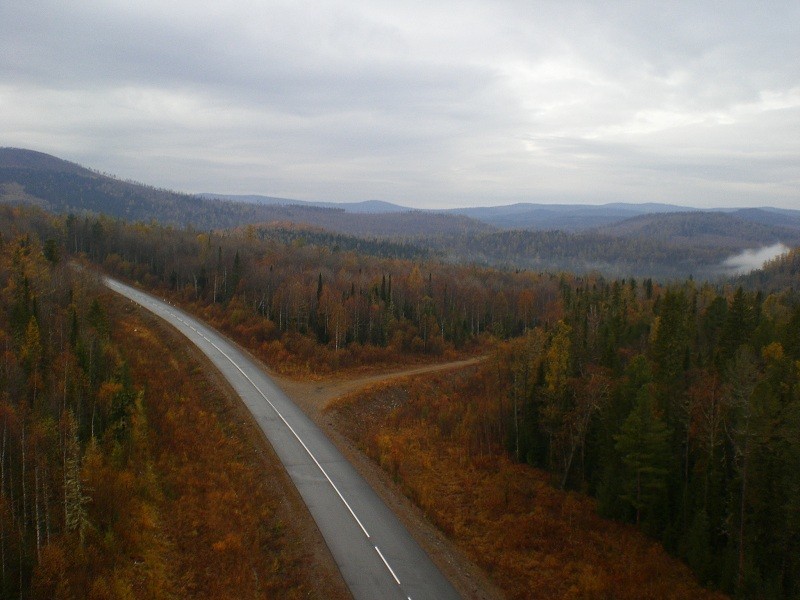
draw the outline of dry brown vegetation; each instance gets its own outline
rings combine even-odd
[[[424,510],[428,517],[490,574],[493,580],[512,598],[723,598],[696,585],[689,569],[632,526],[599,518],[593,499],[579,493],[559,491],[551,485],[551,476],[540,470],[511,462],[503,453],[477,453],[470,442],[478,415],[472,414],[464,397],[476,389],[474,367],[455,375],[448,373],[376,385],[338,400],[332,407],[338,429],[351,438],[389,473],[408,496]]]
[[[310,517],[278,461],[251,421],[240,413],[237,400],[177,334],[97,285],[84,272],[70,268],[52,243],[41,244],[32,234],[0,230],[0,565],[0,597],[53,599],[202,598],[344,598],[349,596]]]
[[[184,340],[132,310],[120,321],[116,336],[127,348],[137,348],[129,354],[132,378],[145,383],[148,399],[148,415],[154,439],[154,462],[163,492],[160,505],[166,535],[173,543],[175,577],[180,597],[209,598],[335,598],[348,596],[329,556],[324,564],[314,564],[313,548],[322,545],[313,525],[276,458],[237,405],[238,399],[227,396],[207,374],[209,366],[184,347]],[[325,573],[326,587],[320,590],[319,571]]]

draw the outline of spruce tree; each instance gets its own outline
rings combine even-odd
[[[642,517],[649,518],[666,490],[668,469],[670,432],[657,411],[650,385],[641,388],[637,396],[636,404],[621,428],[620,433],[614,436],[616,449],[625,468],[624,478],[624,492],[619,498],[629,504],[635,511],[637,526],[642,522]]]

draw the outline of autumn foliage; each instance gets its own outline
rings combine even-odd
[[[289,484],[278,468],[265,478],[265,461],[247,440],[246,428],[230,411],[230,404],[208,379],[204,367],[188,354],[176,356],[165,335],[108,292],[104,292],[89,275],[66,264],[61,246],[42,242],[22,213],[0,227],[0,541],[0,598],[87,598],[305,598],[319,594],[306,572],[309,557],[288,538],[285,517],[279,515]],[[39,224],[40,230],[58,232],[53,224]]]
[[[94,442],[120,474],[115,490],[132,490],[130,515],[148,515],[156,494],[125,479],[143,455],[131,438],[138,408],[152,406],[130,375],[130,363],[120,342],[110,343],[113,325],[102,303],[69,282],[58,253],[70,254],[179,303],[237,339],[277,371],[312,378],[347,369],[384,367],[398,362],[434,361],[493,348],[488,362],[460,383],[442,380],[423,395],[395,396],[379,422],[354,414],[364,447],[445,530],[474,548],[475,556],[520,596],[533,593],[523,575],[559,580],[546,588],[556,595],[620,596],[625,585],[646,597],[694,594],[685,570],[670,570],[648,538],[687,563],[701,583],[743,597],[794,598],[800,589],[800,303],[795,253],[779,264],[781,288],[767,290],[685,281],[663,285],[650,279],[607,280],[597,275],[547,274],[448,264],[425,257],[393,257],[391,244],[361,252],[269,236],[269,229],[228,232],[201,232],[72,215],[37,222],[42,251],[31,252],[31,239],[11,232],[3,267],[7,325],[3,331],[5,403],[0,407],[8,453],[0,463],[9,467],[0,519],[5,532],[0,550],[18,558],[7,581],[27,582],[33,566],[50,560],[58,574],[61,556],[46,549],[54,531],[67,530],[78,540],[91,539],[93,521],[112,534],[119,517],[93,513],[78,474]],[[619,523],[598,522],[599,542],[581,541],[589,561],[568,553],[572,543],[547,541],[543,551],[533,540],[551,530],[572,541],[574,523],[593,524],[596,512]],[[225,536],[208,540],[221,551],[250,545]],[[630,568],[602,562],[598,548],[610,548]],[[188,466],[161,465],[183,471],[186,482],[198,478]],[[568,527],[544,524],[566,514]],[[631,538],[633,525],[649,537]],[[63,496],[64,510],[50,501]]]
[[[153,469],[159,478],[161,490],[160,508],[164,517],[164,531],[173,543],[173,576],[182,597],[209,598],[306,598],[309,592],[303,567],[306,558],[287,536],[285,523],[275,515],[286,491],[287,482],[269,478],[242,428],[233,418],[232,408],[204,374],[205,366],[184,351],[176,350],[183,342],[168,344],[171,337],[133,312],[119,323],[115,337],[131,349],[130,366],[132,377],[146,383],[150,427],[156,440]]]
[[[558,490],[547,472],[513,462],[500,447],[488,445],[485,431],[495,426],[492,422],[498,412],[497,397],[486,393],[492,369],[485,366],[455,376],[451,373],[384,384],[339,401],[334,408],[339,429],[352,435],[363,450],[380,464],[439,527],[483,567],[510,598],[708,598],[721,597],[700,588],[686,566],[668,555],[660,545],[631,526],[599,518],[595,501],[583,494]]]
[[[415,382],[408,397],[361,438],[366,449],[438,519],[441,512],[443,528],[458,536],[460,523],[451,521],[458,512],[453,507],[435,508],[442,494],[415,461],[435,465],[430,456],[442,453],[451,462],[435,475],[446,479],[448,468],[463,473],[490,465],[476,480],[457,484],[481,487],[486,477],[505,490],[495,473],[508,471],[507,460],[542,469],[556,488],[592,494],[600,515],[636,525],[674,555],[684,559],[702,583],[742,597],[794,598],[800,588],[800,500],[797,492],[800,481],[800,357],[797,340],[800,335],[800,306],[791,290],[769,294],[686,283],[664,286],[578,277],[563,287],[564,318],[499,345],[485,365],[455,388],[447,380],[427,387]],[[492,486],[470,501],[478,506],[487,498],[497,498],[498,489]],[[511,524],[497,521],[495,533],[502,538]],[[536,498],[531,495],[529,509],[535,512]]]
[[[65,236],[73,245],[74,252],[103,267],[106,272],[138,284],[181,305],[243,343],[278,372],[298,376],[315,376],[362,366],[384,367],[401,362],[439,360],[481,350],[489,337],[510,337],[537,323],[556,320],[560,314],[559,278],[551,274],[517,273],[473,266],[449,265],[429,259],[411,260],[310,245],[257,236],[254,229],[236,232],[197,232],[140,224],[133,225],[101,217],[96,219],[70,217],[65,221]]]

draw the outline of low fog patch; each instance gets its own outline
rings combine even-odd
[[[790,248],[782,243],[778,243],[773,245],[764,247],[757,249],[748,249],[741,252],[728,258],[723,261],[721,267],[727,274],[740,275],[749,273],[754,270],[760,269],[767,262],[790,251]]]

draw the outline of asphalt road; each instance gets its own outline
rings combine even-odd
[[[135,302],[170,323],[208,356],[241,397],[274,448],[313,516],[355,600],[377,600],[406,599],[415,600],[460,598],[458,594],[397,518],[315,424],[269,379],[262,369],[222,335],[180,310],[147,294],[107,277],[104,282],[109,288]]]

